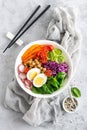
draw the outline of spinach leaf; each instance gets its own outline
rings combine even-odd
[[[42,87],[45,94],[51,94],[52,92],[49,88],[47,84],[44,84]]]
[[[58,88],[59,87],[59,83],[56,78],[53,78],[52,82],[54,87]]]
[[[33,92],[36,93],[40,94],[41,92],[37,90],[37,88],[33,86],[32,89]]]
[[[66,73],[64,72],[59,72],[56,77],[58,82],[61,84],[62,84],[66,77]]]
[[[81,97],[81,93],[79,89],[77,87],[73,87],[72,89],[71,87],[71,92],[73,96],[77,97]]]
[[[51,86],[53,85],[49,83],[51,82],[47,82],[47,86],[50,90],[52,94],[55,90],[54,86]]]
[[[66,77],[66,73],[64,72],[59,72],[57,75],[57,79],[65,79]]]

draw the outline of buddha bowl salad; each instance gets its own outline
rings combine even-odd
[[[18,75],[20,79],[26,88],[31,90],[33,92],[39,94],[50,94],[58,90],[62,87],[64,82],[68,75],[69,67],[69,66],[66,62],[65,57],[62,51],[62,50],[56,48],[52,45],[43,45],[35,44],[33,45],[27,49],[21,57],[22,63],[18,65]]]

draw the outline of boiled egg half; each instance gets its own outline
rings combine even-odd
[[[31,81],[33,81],[36,76],[40,73],[40,69],[36,68],[33,68],[29,70],[27,74],[27,79]]]
[[[34,86],[39,88],[40,87],[44,84],[45,84],[47,80],[47,76],[45,74],[41,73],[39,74],[34,78],[33,83]]]

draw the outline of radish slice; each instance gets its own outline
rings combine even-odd
[[[26,79],[26,75],[24,73],[20,73],[19,76],[21,80],[22,80]]]
[[[30,89],[29,85],[25,85],[26,88],[29,89]]]
[[[32,82],[30,80],[26,79],[25,82],[24,82],[26,87],[30,89],[32,88]]]
[[[22,82],[25,83],[25,79],[21,79]]]
[[[21,73],[19,72],[24,72],[24,65],[22,64],[21,63],[18,67],[18,72]]]
[[[26,78],[25,83],[25,85],[30,85],[30,83]]]

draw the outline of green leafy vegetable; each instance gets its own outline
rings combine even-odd
[[[61,88],[62,86],[63,81],[65,80],[66,74],[65,72],[60,72],[56,75],[58,76],[55,76],[49,77],[47,81],[42,87],[38,88],[34,87],[33,85],[32,90],[34,93],[43,94],[50,94],[57,90]]]
[[[77,97],[81,97],[81,93],[79,89],[77,87],[73,87],[72,89],[71,87],[71,92],[73,96]]]
[[[59,83],[62,84],[66,77],[66,73],[64,72],[59,72],[57,76],[56,76]]]
[[[48,53],[48,60],[53,61],[55,61],[59,63],[64,62],[64,56],[61,50],[60,49],[56,49],[56,47],[54,50]]]
[[[49,88],[47,84],[45,84],[41,87],[44,87],[42,88],[44,92],[44,94],[51,94],[52,92]]]
[[[61,55],[62,54],[62,50],[55,48],[54,51],[57,55]]]
[[[64,56],[60,55],[59,55],[57,59],[57,60],[59,63],[64,62]]]
[[[57,79],[65,79],[66,75],[66,73],[64,72],[59,72],[57,75]]]
[[[42,93],[43,95],[43,91],[39,88],[39,89],[33,86],[32,89],[33,92],[36,93],[41,94]]]

